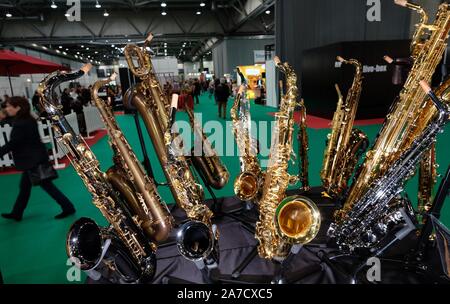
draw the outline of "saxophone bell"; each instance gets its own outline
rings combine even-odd
[[[69,231],[66,243],[66,250],[70,260],[74,262],[77,267],[84,271],[90,272],[95,271],[101,271],[102,265],[112,269],[116,280],[123,282],[145,282],[149,281],[153,278],[156,271],[156,257],[154,253],[149,254],[148,256],[140,261],[141,265],[137,265],[130,255],[127,249],[114,233],[108,229],[100,228],[92,219],[86,218],[82,218],[73,223]],[[114,280],[111,276],[108,280]]]
[[[279,234],[287,243],[294,244],[304,244],[308,243],[316,237],[319,231],[321,223],[321,219],[320,212],[316,204],[311,200],[303,196],[290,196],[292,197],[285,198],[278,207],[275,214],[275,220],[277,229]]]
[[[259,179],[256,175],[251,172],[246,171],[241,173],[236,179],[234,185],[234,190],[237,197],[242,201],[249,201],[254,199],[259,193],[260,185]]]
[[[211,259],[213,256],[213,260],[218,261],[217,255],[215,234],[211,228],[203,222],[197,221],[190,221],[181,226],[177,234],[176,239],[178,250],[185,258],[192,261],[205,260]]]

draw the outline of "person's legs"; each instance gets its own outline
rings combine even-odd
[[[226,119],[227,106],[227,102],[225,101],[226,102],[222,102],[223,118]]]
[[[43,182],[42,182],[40,186],[44,190],[61,206],[63,213],[72,213],[76,210],[75,209],[73,205],[67,197],[54,185],[52,181],[48,180]]]
[[[218,112],[220,119],[222,116],[222,103],[220,102],[218,102],[218,108],[219,114]]]
[[[199,95],[195,95],[195,100],[198,105],[199,103]]]
[[[17,198],[11,214],[12,214],[18,217],[18,218],[22,218],[24,210],[26,209],[31,193],[31,191],[32,185],[27,172],[23,172],[21,179],[20,184],[19,194]]]

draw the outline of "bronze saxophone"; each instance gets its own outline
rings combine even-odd
[[[300,101],[300,117],[298,137],[297,136],[299,147],[298,153],[299,159],[299,179],[302,186],[301,190],[306,192],[310,190],[309,179],[309,163],[308,154],[309,146],[307,130],[306,119],[306,109],[303,98]]]
[[[173,196],[178,206],[185,211],[191,221],[180,230],[178,243],[181,254],[191,260],[202,259],[212,252],[216,244],[210,221],[212,213],[203,202],[204,194],[202,186],[196,182],[183,153],[169,154],[177,151],[168,149],[166,138],[170,131],[168,127],[170,123],[169,115],[170,105],[166,99],[154,74],[150,58],[145,52],[145,48],[152,38],[151,34],[146,41],[143,52],[137,45],[126,45],[124,52],[130,69],[134,75],[140,78],[142,82],[130,89],[130,93],[126,94],[125,103],[136,108],[141,115],[152,142]],[[194,240],[195,235],[203,235],[206,241],[198,243]],[[181,137],[173,136],[179,145]],[[207,233],[195,232],[200,231],[210,231]],[[138,65],[133,62],[135,58]],[[204,223],[203,227],[198,223]]]
[[[340,197],[347,188],[348,183],[354,172],[360,156],[364,153],[368,146],[368,138],[363,132],[357,129],[353,129],[353,126],[362,89],[362,64],[355,59],[345,60],[338,55],[337,59],[344,64],[349,64],[354,66],[356,71],[352,85],[347,94],[345,102],[343,101],[343,97],[337,84],[336,88],[339,98],[336,112],[334,114],[332,122],[332,130],[328,137],[327,147],[325,152],[321,176],[322,183],[328,195],[335,197]]]
[[[201,143],[197,144],[202,147],[202,156],[197,156],[195,147],[193,147],[191,152],[192,156],[190,158],[195,168],[205,179],[207,184],[216,189],[221,189],[228,183],[229,177],[229,173],[226,167],[223,163],[220,158],[204,133],[202,128],[195,119],[194,112],[187,106],[186,111],[189,117],[190,124],[196,139],[200,139]]]
[[[429,39],[424,42],[418,53],[406,82],[398,98],[394,103],[383,125],[371,150],[366,154],[366,158],[356,179],[352,185],[343,208],[337,215],[337,220],[350,211],[355,203],[371,186],[374,181],[385,173],[392,165],[411,145],[416,137],[422,133],[431,120],[426,118],[431,118],[437,115],[437,111],[425,98],[425,92],[419,87],[419,82],[423,80],[429,82],[447,46],[448,35],[450,28],[450,10],[448,3],[443,3],[439,7],[434,25],[425,26],[431,33]]]
[[[240,162],[241,172],[234,182],[234,191],[237,197],[243,201],[253,201],[257,203],[261,194],[261,187],[263,183],[264,175],[261,169],[257,155],[256,141],[251,137],[251,127],[250,104],[246,94],[247,87],[244,76],[241,72],[242,83],[236,96],[232,107],[230,113],[233,125],[233,132],[238,147]]]
[[[273,135],[269,165],[265,175],[262,197],[259,203],[259,219],[256,225],[256,238],[259,242],[258,249],[259,256],[266,259],[284,259],[288,255],[293,244],[304,244],[310,242],[317,234],[320,228],[321,218],[318,208],[310,199],[302,196],[285,197],[288,185],[297,182],[297,176],[291,176],[287,171],[292,150],[294,123],[293,114],[297,103],[298,89],[296,83],[298,78],[289,63],[281,63],[278,57],[274,58],[276,65],[286,76],[286,83],[287,91],[281,101],[280,110],[276,114],[276,124]]]
[[[68,255],[77,266],[84,271],[91,272],[95,271],[103,266],[118,274],[119,282],[145,282],[152,279],[156,270],[155,245],[147,232],[156,233],[157,226],[150,225],[147,230],[143,229],[143,222],[149,223],[146,217],[138,219],[135,212],[124,198],[117,194],[116,190],[104,172],[102,172],[98,161],[81,136],[76,134],[64,117],[59,103],[53,91],[60,83],[80,78],[92,67],[88,64],[76,72],[68,73],[57,71],[47,76],[39,85],[38,89],[41,105],[49,115],[59,144],[65,147],[66,154],[80,177],[93,197],[93,202],[110,224],[110,228],[100,228],[92,219],[82,218],[72,225],[67,238],[66,247]],[[109,252],[109,258],[105,258]]]
[[[133,90],[144,92],[146,96],[151,95],[153,98],[152,109],[155,113],[157,120],[154,122],[159,122],[163,127],[167,126],[168,120],[168,114],[170,107],[170,102],[167,95],[164,92],[156,76],[150,56],[146,49],[153,38],[151,33],[146,40],[143,48],[132,44],[127,45],[124,51],[124,54],[131,72],[143,81],[135,88],[131,88],[126,95],[128,101]],[[207,140],[200,126],[193,132],[202,132],[198,136],[202,141],[202,145],[205,155],[200,156],[194,155],[191,159],[194,167],[205,179],[205,183],[216,189],[222,189],[227,183],[229,179],[229,172]],[[144,119],[147,127],[149,122],[145,117],[149,115],[144,115],[140,108],[136,107]],[[137,66],[133,61],[136,58]],[[191,119],[191,125],[195,124]]]

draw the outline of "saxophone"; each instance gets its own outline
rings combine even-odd
[[[259,205],[259,219],[256,225],[256,238],[259,242],[258,249],[259,256],[263,258],[281,260],[286,258],[293,244],[305,244],[312,240],[317,234],[320,227],[321,217],[317,206],[308,198],[301,196],[285,197],[288,185],[297,182],[297,176],[291,176],[287,171],[289,162],[292,152],[292,145],[294,125],[293,114],[297,103],[298,91],[296,83],[298,78],[289,63],[281,63],[278,57],[274,57],[275,65],[286,75],[286,86],[287,90],[281,102],[280,109],[276,116],[276,123],[273,135],[269,165],[266,173],[262,195]]]
[[[130,104],[133,95],[132,91],[138,91],[145,92],[145,96],[152,96],[153,103],[151,109],[156,112],[154,116],[158,119],[154,122],[158,122],[161,126],[166,127],[168,123],[168,115],[170,108],[170,102],[167,96],[164,92],[156,76],[150,56],[146,50],[153,38],[153,34],[149,34],[142,49],[139,46],[132,44],[127,45],[124,50],[124,54],[131,72],[143,81],[135,88],[131,88],[125,95]],[[207,184],[216,189],[221,189],[227,184],[229,177],[229,172],[207,140],[202,131],[199,136],[202,140],[202,146],[206,152],[204,156],[198,156],[194,155],[192,158],[192,163],[196,170],[204,177]],[[142,116],[147,127],[149,126],[148,114],[145,114],[140,107],[135,106]],[[137,65],[132,61],[136,59]],[[193,131],[198,133],[198,130]]]
[[[216,189],[221,189],[228,183],[229,177],[229,173],[226,167],[222,162],[220,158],[204,133],[203,130],[196,120],[194,113],[189,107],[186,107],[186,111],[189,117],[190,124],[196,139],[200,139],[201,143],[195,144],[203,148],[204,156],[196,156],[194,146],[191,151],[192,155],[191,158],[192,163],[196,169],[205,179],[207,184]]]
[[[374,181],[385,174],[390,167],[411,147],[412,143],[436,115],[437,111],[430,101],[426,102],[424,92],[420,89],[419,82],[423,80],[429,82],[447,46],[448,33],[450,29],[450,11],[448,3],[443,3],[439,7],[435,23],[431,25],[427,25],[427,29],[431,31],[430,37],[423,45],[419,52],[406,82],[398,98],[394,103],[371,150],[366,154],[366,158],[355,181],[350,188],[348,196],[342,210],[336,214],[338,220],[352,209],[354,205],[370,188]]]
[[[450,108],[435,96],[424,80],[420,82],[424,92],[428,93],[438,113],[420,135],[415,138],[410,148],[398,159],[392,165],[355,204],[351,211],[346,214],[341,220],[332,224],[328,231],[328,235],[335,239],[341,250],[352,252],[358,249],[368,249],[373,250],[378,248],[388,236],[394,235],[390,232],[395,232],[396,239],[401,239],[405,234],[399,228],[403,226],[410,226],[413,222],[413,216],[411,212],[410,202],[396,199],[399,193],[403,191],[405,181],[412,176],[418,163],[422,159],[424,154],[436,140],[436,136],[440,133],[450,117]]]
[[[246,94],[247,88],[245,78],[242,73],[238,70],[239,75],[241,76],[242,82],[231,109],[230,114],[233,124],[233,132],[238,147],[240,160],[241,172],[234,182],[234,191],[237,197],[243,201],[258,201],[261,194],[261,188],[264,179],[264,175],[261,169],[257,155],[257,146],[256,142],[251,135],[251,127],[250,104]]]
[[[302,185],[301,190],[305,192],[310,191],[309,178],[309,172],[308,165],[309,167],[308,155],[309,145],[307,132],[306,117],[306,109],[303,98],[300,102],[300,119],[298,136],[299,150],[299,160],[300,158],[299,167],[299,179]]]
[[[98,161],[81,136],[75,133],[64,116],[54,91],[59,84],[79,78],[89,71],[92,65],[88,64],[76,72],[68,73],[58,71],[49,75],[39,84],[38,89],[41,105],[49,115],[59,144],[65,148],[66,154],[80,177],[93,197],[93,202],[110,224],[109,228],[100,228],[92,219],[82,218],[72,225],[68,234],[66,245],[68,255],[80,269],[92,273],[96,269],[100,269],[102,265],[116,273],[121,282],[146,282],[152,279],[156,270],[156,259],[155,254],[156,246],[148,236],[149,230],[145,231],[138,222],[134,213],[127,202],[116,191],[105,173],[101,171]],[[106,258],[108,251],[112,261]],[[141,218],[143,222],[147,218]],[[154,226],[151,230],[158,227]]]
[[[345,64],[349,64],[354,66],[356,71],[352,85],[347,94],[346,100],[344,101],[338,85],[336,83],[336,88],[339,98],[336,112],[334,114],[332,124],[332,132],[328,136],[328,141],[325,153],[321,175],[322,184],[328,194],[337,197],[341,196],[346,189],[360,157],[368,147],[368,138],[363,132],[357,129],[353,129],[353,125],[355,118],[362,88],[362,64],[355,59],[345,60],[338,55],[337,60]]]
[[[171,105],[167,101],[154,74],[150,58],[145,52],[146,46],[151,40],[151,34],[144,45],[144,52],[138,46],[129,44],[125,48],[124,53],[132,73],[143,81],[131,89],[131,93],[126,94],[127,98],[123,102],[129,106],[135,107],[142,117],[147,130],[152,140],[157,155],[173,196],[178,206],[185,211],[190,221],[182,227],[178,234],[179,238],[178,246],[182,255],[190,260],[199,260],[208,256],[214,248],[215,243],[209,219],[213,215],[207,206],[202,204],[204,196],[203,188],[196,181],[183,154],[173,149],[168,149],[166,141],[167,133],[171,123],[169,114]],[[206,241],[198,243],[194,240],[194,235],[203,235]],[[177,145],[181,145],[180,137],[173,135]],[[135,58],[139,66],[133,63]],[[208,229],[208,233],[201,233]],[[207,224],[202,226],[199,222]]]

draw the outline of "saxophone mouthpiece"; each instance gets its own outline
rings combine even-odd
[[[146,39],[145,42],[149,42],[148,43],[152,41],[154,37],[152,33],[149,33],[149,34]]]
[[[388,64],[392,64],[394,60],[393,61],[393,57],[392,59],[391,57],[386,55],[386,56],[383,57],[383,58]]]
[[[91,70],[92,66],[92,64],[90,63],[85,64],[84,66],[82,66],[80,70],[81,70],[86,74]]]
[[[340,63],[341,61],[341,63],[345,61],[345,59],[343,57],[339,56],[336,57],[336,58]]]
[[[422,80],[421,82],[420,80],[420,85],[424,91],[428,94],[432,91],[428,83],[424,80]]]
[[[400,6],[406,7],[408,2],[406,1],[408,0],[394,0],[395,4],[399,5]]]
[[[273,60],[274,60],[275,65],[279,65],[281,62],[280,58],[277,56],[275,56]]]
[[[109,78],[110,81],[114,81],[116,79],[117,75],[117,74],[115,71]]]

